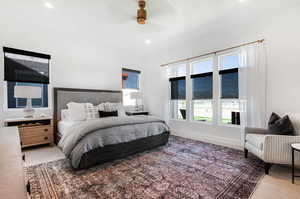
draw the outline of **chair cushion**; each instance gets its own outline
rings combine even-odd
[[[263,150],[263,145],[266,135],[256,134],[247,134],[246,137],[246,142],[250,143],[253,147],[254,146],[260,150]]]

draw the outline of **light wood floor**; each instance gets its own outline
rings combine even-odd
[[[300,178],[296,179],[295,185],[291,183],[291,175],[290,168],[276,165],[271,168],[270,175],[263,176],[263,178],[257,187],[251,198],[252,199],[300,199]],[[25,165],[28,166],[58,160],[66,157],[64,155],[59,148],[55,147],[46,146],[44,147],[34,148],[25,150],[24,152],[26,156],[26,160]]]

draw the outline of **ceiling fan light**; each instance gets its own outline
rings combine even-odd
[[[143,18],[138,18],[137,21],[139,24],[145,24],[145,19]]]

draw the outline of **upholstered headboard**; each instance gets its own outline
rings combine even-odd
[[[74,102],[83,103],[89,102],[95,105],[106,102],[119,103],[123,102],[122,101],[122,91],[106,90],[81,89],[73,88],[54,88],[54,123],[55,131],[57,131],[57,123],[61,118],[61,110],[67,108],[67,104],[72,101]]]
[[[104,90],[80,89],[72,88],[71,88],[54,88],[54,119],[59,122],[60,118],[61,110],[67,108],[67,104],[72,101],[74,102],[83,103],[89,102],[95,105],[106,102],[121,103],[122,101],[122,91]]]

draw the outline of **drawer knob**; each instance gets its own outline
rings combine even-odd
[[[44,137],[44,140],[47,140],[48,138],[49,137]]]
[[[49,131],[47,130],[49,129],[44,129],[45,132]]]
[[[25,154],[22,155],[22,160],[25,161]]]

